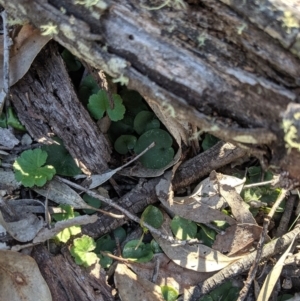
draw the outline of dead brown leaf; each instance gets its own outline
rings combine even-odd
[[[158,271],[157,278],[155,283],[160,286],[170,286],[177,290],[181,295],[184,291],[184,289],[187,289],[208,278],[213,274],[205,272],[206,273],[197,272],[192,270],[186,269],[176,264],[172,261],[164,254],[160,253],[155,255],[153,259],[149,262],[141,264],[127,264],[138,276],[146,279],[151,281],[153,274],[157,263],[158,267]]]
[[[220,251],[222,253],[228,253],[227,256],[238,255],[244,254],[250,250],[254,242],[258,240],[260,236],[262,231],[262,227],[252,224],[236,224],[226,229],[225,234],[218,234],[214,243],[212,247],[216,250]]]
[[[245,223],[252,224],[256,225],[257,224],[255,219],[252,214],[249,210],[249,205],[245,203],[241,196],[238,194],[234,188],[228,185],[220,185],[219,189],[222,196],[226,201],[230,207],[233,215],[236,219],[238,223]]]
[[[173,200],[173,205],[170,205],[169,198],[170,195],[169,188],[171,184],[171,180],[172,176],[171,172],[167,172],[156,186],[156,193],[163,206],[172,212],[177,215],[196,222],[203,223],[209,223],[215,220],[223,220],[232,225],[236,223],[234,219],[218,210],[210,207],[208,203],[203,203],[199,197],[193,197],[189,196],[185,197],[175,197]]]
[[[51,301],[52,299],[50,291],[39,270],[38,266],[32,257],[11,251],[0,250],[0,300],[19,301],[29,301],[36,300]]]
[[[18,34],[13,41],[14,43],[10,50],[10,75],[9,73],[10,81],[10,86],[11,86],[21,79],[29,69],[34,59],[40,51],[47,43],[51,38],[51,36],[42,36],[39,30],[28,24],[25,24],[21,29]],[[3,47],[1,47],[0,52],[0,61],[3,62]],[[3,79],[3,67],[1,64],[0,71],[0,78]],[[0,80],[0,90],[4,89],[3,88],[3,82],[4,81]],[[1,45],[3,45],[3,41],[0,40]]]
[[[143,278],[138,276],[133,272],[124,264],[118,263],[115,273],[114,279],[122,301],[142,300],[153,301],[165,301],[162,295],[160,286],[157,285]]]
[[[240,257],[234,257],[230,258],[225,255],[206,246],[202,244],[184,245],[173,244],[166,240],[160,237],[156,233],[151,232],[151,233],[166,255],[175,263],[182,267],[199,272],[211,272],[219,270],[225,267],[236,260]],[[171,236],[172,234],[170,227],[170,223],[171,221],[168,215],[164,213],[164,222],[160,229],[161,232],[166,235]]]
[[[22,216],[21,215],[20,220],[12,222],[6,222],[3,217],[2,213],[0,211],[0,223],[12,237],[21,242],[27,242],[33,239],[39,231],[43,228],[44,224],[44,221],[36,216],[36,215],[30,213],[26,214],[23,214],[26,216]]]

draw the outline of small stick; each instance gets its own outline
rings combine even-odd
[[[290,195],[288,199],[283,213],[278,227],[276,231],[276,237],[279,237],[286,233],[288,230],[290,219],[293,212],[293,209],[297,196],[293,195]]]
[[[9,94],[9,85],[10,81],[9,74],[9,66],[10,52],[10,48],[12,44],[12,42],[9,35],[9,29],[7,21],[7,14],[5,10],[1,12],[1,16],[3,21],[3,37],[4,35],[3,50],[3,89],[0,93],[0,113],[1,115],[4,105],[6,99]]]
[[[141,223],[141,219],[136,216],[127,210],[115,203],[110,199],[104,197],[90,190],[70,181],[65,179],[58,176],[55,176],[56,179],[72,187],[81,191],[83,191],[89,195],[102,201],[112,207],[118,210],[132,220],[141,225],[141,224],[157,235],[162,238],[170,242],[175,244],[184,245],[192,242],[190,241],[180,241],[176,240],[172,237],[167,235],[165,235],[159,231],[159,230],[144,222],[144,221]],[[98,212],[101,209],[97,209]]]
[[[268,181],[261,182],[257,183],[254,183],[246,185],[243,186],[243,189],[255,187],[263,186],[274,183],[274,180],[270,180]]]
[[[249,272],[247,279],[244,283],[244,286],[242,290],[241,290],[238,298],[237,301],[241,301],[245,300],[246,297],[254,279],[262,256],[263,251],[263,247],[268,230],[268,227],[273,216],[275,212],[283,200],[286,196],[288,192],[291,188],[289,189],[282,189],[282,190],[276,201],[267,216],[264,218],[263,229],[260,239],[258,243],[257,251],[255,259],[253,264]]]

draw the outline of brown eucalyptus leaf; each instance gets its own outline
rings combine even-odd
[[[153,259],[149,262],[141,264],[137,264],[131,263],[127,264],[138,276],[146,279],[150,281],[153,276],[153,272],[158,265],[158,271],[157,278],[155,282],[157,285],[161,286],[165,285],[170,286],[177,290],[181,294],[187,289],[203,281],[212,276],[212,273],[204,273],[198,272],[184,268],[176,264],[172,261],[163,253],[159,253],[154,255]]]
[[[217,184],[213,177],[211,180],[211,176],[203,180],[196,186],[191,195],[193,197],[200,200],[202,203],[207,204],[211,207],[215,209],[219,209],[223,207],[226,203],[224,199],[220,196],[218,188],[218,183],[223,184],[221,185],[227,184],[231,186],[235,189],[237,193],[241,193],[245,180],[233,176],[225,175],[214,171],[210,174],[214,174],[218,180]]]
[[[41,188],[36,187],[35,186],[34,191],[47,198],[59,204],[66,204],[71,206],[75,209],[94,209],[93,207],[88,205],[81,197],[76,191],[71,188],[66,184],[59,181],[55,179],[53,179]]]
[[[45,282],[35,261],[32,257],[19,253],[11,251],[0,250],[0,300],[19,301],[29,301],[36,300],[51,301],[52,299],[51,294],[46,282]]]
[[[201,244],[190,245],[186,244],[186,245],[173,244],[166,240],[160,237],[156,234],[151,232],[151,233],[166,255],[175,263],[182,267],[199,272],[210,272],[217,271],[225,267],[241,257],[234,257],[230,258],[225,255],[206,246]],[[171,221],[167,214],[164,214],[164,222],[160,229],[163,234],[170,236],[172,233],[170,227],[170,223]]]
[[[160,286],[157,285],[141,277],[139,277],[133,272],[124,264],[118,263],[115,273],[114,277],[115,283],[122,301],[144,300],[151,301],[165,301],[162,295]]]
[[[29,69],[33,61],[42,48],[44,47],[51,38],[51,35],[46,36],[42,36],[39,30],[33,27],[32,25],[26,24],[21,29],[18,34],[13,41],[14,43],[10,50],[10,67],[9,72],[10,86],[11,86],[21,79]],[[1,63],[0,72],[0,92],[3,88],[3,66]],[[1,46],[0,53],[0,61],[3,62],[3,49]],[[1,45],[3,45],[3,37],[1,40]]]
[[[0,213],[0,223],[12,237],[18,241],[23,242],[27,242],[33,239],[37,234],[43,227],[44,223],[43,219],[39,218],[35,215],[30,213],[26,214],[26,217],[24,217],[18,221],[10,222],[6,222],[1,212]]]
[[[249,206],[236,191],[235,188],[232,187],[228,185],[220,185],[219,189],[221,195],[226,201],[230,207],[233,215],[237,221],[237,222],[242,224],[245,223],[252,224],[256,225],[257,224],[255,219],[252,214],[249,210]]]
[[[55,225],[50,229],[47,227],[43,228],[36,236],[33,241],[33,243],[39,243],[44,242],[52,238],[63,230],[70,227],[74,226],[85,225],[87,224],[96,222],[98,218],[97,215],[81,215],[83,216],[78,216],[74,218],[67,220],[60,221],[55,223]]]
[[[228,256],[236,255],[240,255],[245,253],[249,251],[253,245],[253,243],[259,239],[262,231],[262,227],[252,224],[237,224],[231,226],[227,228],[224,234],[217,234],[216,238],[212,247],[217,250],[223,253],[227,253]]]
[[[186,196],[188,197],[174,197],[172,206],[169,201],[170,193],[169,188],[171,183],[172,173],[168,171],[162,178],[156,187],[156,193],[158,198],[166,209],[174,213],[174,214],[196,222],[201,223],[209,223],[215,220],[221,220],[225,221],[229,224],[232,225],[236,223],[234,219],[227,215],[216,209],[212,208],[207,204],[194,197]]]

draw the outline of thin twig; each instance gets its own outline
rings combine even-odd
[[[255,259],[253,264],[249,272],[247,279],[244,283],[244,286],[242,290],[241,290],[238,298],[237,301],[243,301],[246,297],[254,279],[256,275],[260,261],[262,256],[265,239],[267,235],[268,229],[268,227],[273,216],[275,212],[283,200],[290,189],[282,189],[282,190],[276,201],[268,214],[264,219],[263,228],[259,242],[257,247],[257,251]]]
[[[182,245],[189,244],[192,242],[188,241],[179,241],[170,236],[162,234],[159,230],[144,222],[144,221],[141,223],[141,219],[136,216],[127,210],[115,203],[110,199],[104,197],[82,186],[65,179],[58,176],[55,176],[56,179],[72,187],[81,191],[83,191],[89,195],[102,201],[112,207],[118,210],[128,217],[129,218],[139,224],[141,224],[152,232],[159,236],[160,237],[172,243]]]
[[[5,10],[1,12],[1,15],[3,23],[3,35],[4,39],[3,44],[3,74],[3,89],[0,93],[0,113],[1,115],[4,105],[6,99],[9,94],[9,82],[10,84],[9,71],[10,47],[12,43],[9,34],[9,27],[7,21],[7,14]]]
[[[275,181],[274,180],[270,180],[268,181],[261,182],[257,183],[254,183],[246,185],[243,186],[243,189],[255,187],[264,186],[270,184],[271,184]]]
[[[278,227],[277,228],[276,233],[276,237],[279,237],[288,232],[288,229],[291,216],[293,212],[294,205],[297,197],[296,195],[290,195],[286,203],[286,205],[283,213]]]

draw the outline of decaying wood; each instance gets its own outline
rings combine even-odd
[[[267,2],[247,3],[236,1],[188,0],[187,8],[178,10],[168,7],[158,10],[148,11],[140,4],[152,5],[146,1],[134,0],[115,0],[107,1],[107,8],[104,12],[96,6],[88,8],[74,4],[72,0],[27,1],[14,0],[10,1],[0,0],[1,4],[13,15],[23,19],[29,19],[35,26],[54,25],[53,37],[81,59],[96,68],[101,69],[119,80],[128,81],[128,87],[137,90],[148,100],[160,103],[162,109],[169,109],[176,114],[176,118],[188,119],[203,130],[210,132],[228,142],[250,144],[261,147],[267,145],[271,150],[271,164],[284,168],[294,177],[300,179],[300,172],[293,167],[298,165],[300,158],[298,150],[287,151],[284,140],[285,134],[282,128],[282,114],[290,102],[299,102],[299,78],[300,72],[299,49],[299,13],[291,11],[291,5],[287,5],[284,9],[276,4],[284,1],[274,0]]]
[[[54,44],[49,44],[38,55],[28,73],[11,89],[12,101],[18,113],[19,118],[33,138],[41,142],[49,140],[49,134],[53,132],[63,140],[64,144],[72,156],[79,161],[84,170],[88,172],[99,173],[108,170],[107,163],[110,158],[110,149],[106,139],[92,120],[89,114],[83,107],[79,101],[70,80],[63,61]]]
[[[106,282],[105,274],[99,270],[98,275],[92,275],[88,270],[77,265],[71,257],[67,249],[62,249],[62,254],[54,256],[49,253],[44,246],[36,246],[32,252],[32,256],[36,261],[43,276],[51,292],[52,299],[56,301],[113,301],[114,299],[112,296],[111,289]]]

